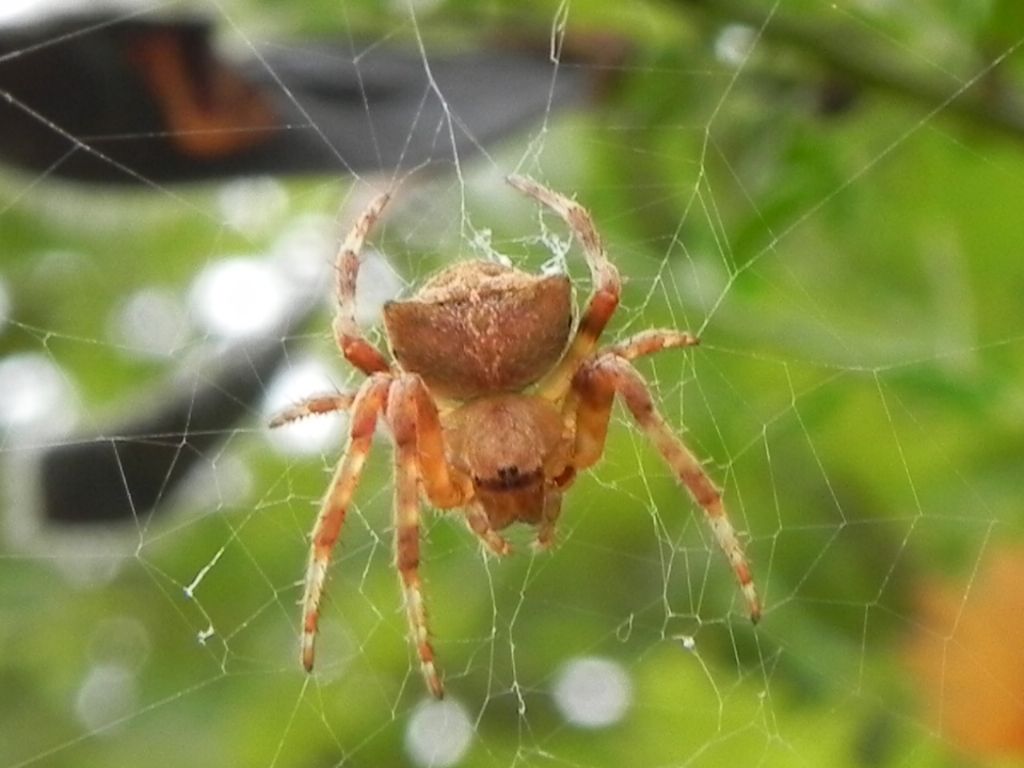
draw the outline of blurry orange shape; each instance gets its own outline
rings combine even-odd
[[[242,152],[267,140],[268,130],[276,126],[275,113],[264,95],[221,62],[215,60],[208,48],[196,46],[196,40],[183,40],[172,31],[157,31],[130,46],[130,57],[139,69],[163,115],[170,138],[184,154],[195,157],[214,158]]]
[[[974,577],[960,584],[927,584],[920,590],[917,624],[907,657],[932,718],[931,725],[938,729],[942,737],[971,755],[991,757],[1024,757],[1024,548],[1004,548],[985,555]]]

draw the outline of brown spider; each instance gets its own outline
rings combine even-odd
[[[573,314],[570,280],[564,275],[538,276],[483,260],[456,263],[434,276],[411,299],[387,303],[383,313],[394,366],[365,339],[356,323],[354,302],[360,248],[391,195],[378,195],[349,232],[336,259],[338,306],[332,329],[344,357],[368,376],[355,394],[331,394],[309,398],[275,417],[273,427],[310,415],[350,410],[350,437],[315,522],[303,601],[302,665],[312,670],[319,611],[329,560],[364,465],[378,417],[383,414],[395,444],[394,521],[396,562],[403,588],[411,633],[429,691],[438,698],[444,694],[430,641],[419,576],[420,495],[439,509],[462,508],[469,527],[494,554],[506,555],[511,547],[498,532],[517,521],[537,526],[537,547],[549,547],[564,493],[578,472],[592,466],[601,457],[616,393],[707,516],[714,535],[736,574],[753,622],[762,612],[747,560],[723,506],[720,493],[697,460],[655,409],[648,386],[629,361],[668,348],[697,345],[696,336],[673,330],[650,330],[596,352],[598,338],[617,306],[620,292],[619,273],[607,258],[588,212],[579,204],[526,178],[512,175],[508,183],[561,215],[582,245],[592,274],[593,294],[570,342]]]

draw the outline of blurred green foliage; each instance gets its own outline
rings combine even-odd
[[[995,543],[1021,539],[1020,452],[1024,445],[1022,288],[1024,138],[825,67],[814,53],[772,34],[796,17],[830,40],[850,29],[913,71],[998,100],[1021,96],[1023,12],[1012,2],[906,4],[791,2],[751,4],[767,21],[740,31],[737,64],[722,49],[737,30],[707,2],[609,4],[579,0],[568,5],[568,35],[619,34],[633,50],[603,102],[570,115],[554,114],[535,158],[523,136],[484,161],[409,188],[378,241],[410,286],[452,258],[479,255],[467,236],[491,229],[494,248],[533,268],[547,260],[535,212],[499,183],[517,165],[587,204],[628,284],[610,339],[656,325],[699,330],[702,347],[641,362],[668,415],[724,488],[731,516],[746,538],[767,613],[755,632],[745,620],[731,575],[689,500],[620,412],[604,460],[568,497],[555,554],[532,557],[526,532],[514,533],[519,555],[488,562],[458,521],[427,515],[423,563],[433,633],[449,693],[469,711],[475,731],[464,765],[952,765],[962,758],[926,713],[904,660],[908,637],[928,630],[916,613],[921,585],[942,576],[969,596],[974,570]],[[106,561],[85,535],[79,552],[0,543],[0,764],[44,766],[181,765],[398,765],[410,716],[425,694],[407,644],[390,549],[390,471],[386,441],[378,442],[332,568],[317,677],[307,678],[294,658],[307,534],[336,456],[285,460],[270,451],[256,414],[208,462],[243,461],[253,481],[239,494],[125,532],[111,577],[82,585],[54,560]],[[335,213],[351,180],[331,177],[288,183],[289,208],[257,233],[239,234],[224,223],[215,188],[103,193],[5,173],[0,190],[0,269],[14,300],[0,353],[38,352],[58,363],[78,389],[84,421],[94,426],[164,378],[208,339],[196,334],[166,363],[133,359],[109,339],[109,312],[128,292],[157,284],[184,296],[194,273],[218,258],[265,248],[293,216]],[[414,40],[405,4],[238,2],[227,10],[242,36],[313,32]],[[574,728],[555,708],[549,693],[562,663],[581,655],[606,656],[625,666],[634,686],[632,706],[623,722],[595,732]],[[494,34],[513,23],[548,33],[557,3],[452,2],[415,11],[423,39]],[[76,700],[92,667],[109,654],[111,631],[138,665],[131,701],[107,723],[89,728],[76,716]],[[310,326],[302,343],[350,380],[331,343],[326,310]],[[191,600],[182,590],[213,561]],[[573,254],[573,276],[587,274]]]

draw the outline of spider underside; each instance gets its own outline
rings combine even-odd
[[[419,578],[420,496],[438,509],[461,509],[468,525],[490,551],[504,556],[511,548],[500,532],[515,521],[534,525],[539,549],[551,546],[564,492],[578,474],[601,457],[616,393],[706,515],[714,535],[734,571],[753,622],[762,611],[745,554],[724,509],[720,493],[685,444],[671,431],[654,405],[650,391],[630,360],[665,349],[697,345],[696,336],[675,330],[650,330],[599,351],[597,341],[619,302],[620,281],[585,208],[525,177],[511,176],[509,184],[562,216],[583,248],[592,275],[593,292],[574,332],[570,281],[565,275],[537,276],[492,262],[461,261],[437,273],[411,299],[387,303],[383,314],[393,364],[364,337],[355,320],[355,294],[360,248],[391,196],[386,193],[375,198],[348,234],[337,256],[337,310],[332,328],[345,359],[368,376],[354,395],[334,394],[311,397],[275,417],[272,427],[311,415],[346,409],[350,414],[349,440],[324,499],[314,527],[303,601],[301,660],[306,670],[312,670],[319,612],[329,560],[360,477],[378,419],[382,417],[394,441],[394,510],[395,552],[412,638],[429,691],[439,699],[444,691],[429,634]]]

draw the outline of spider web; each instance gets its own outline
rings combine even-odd
[[[3,281],[0,374],[7,517],[0,544],[2,766],[237,764],[268,765],[494,765],[949,764],[963,756],[1018,755],[995,725],[1022,732],[1019,573],[1019,385],[1024,333],[1017,308],[1021,148],[1011,120],[1024,40],[1006,3],[924,9],[865,0],[828,3],[775,0],[750,17],[722,2],[611,6],[554,2],[511,17],[549,37],[551,86],[580,69],[613,93],[601,106],[564,112],[556,102],[517,136],[453,161],[437,174],[347,173],[291,182],[263,179],[192,190],[149,182],[146,192],[96,194],[41,174],[4,173],[0,206]],[[391,556],[390,447],[378,438],[331,566],[315,676],[297,663],[298,603],[311,526],[344,437],[344,418],[328,416],[271,434],[264,426],[271,411],[310,393],[358,385],[329,338],[330,266],[336,241],[376,189],[402,182],[365,255],[359,308],[376,344],[379,307],[456,258],[493,258],[534,270],[568,271],[585,301],[588,271],[563,223],[516,196],[502,178],[525,172],[587,204],[627,285],[607,340],[659,326],[696,331],[703,345],[638,362],[668,420],[706,464],[746,545],[767,611],[756,631],[701,515],[623,411],[616,410],[606,455],[568,494],[554,554],[532,555],[527,531],[511,531],[515,556],[489,560],[456,515],[424,512],[422,573],[447,699],[428,701],[410,646]],[[114,530],[72,531],[40,527],[30,471],[40,450],[108,427],[177,371],[197,391],[225,341],[259,333],[282,336],[288,353],[247,420],[224,431],[167,511]],[[463,14],[478,24],[486,14],[416,2],[382,9],[326,2],[298,20],[273,5],[201,3],[239,54],[254,56],[287,25],[328,25],[359,56],[396,40],[411,46],[429,75]],[[635,45],[623,64],[580,63],[564,52],[567,41],[609,28]],[[446,105],[437,140],[462,147],[465,128],[434,79],[426,96]],[[296,295],[324,308],[299,329],[274,326]],[[177,5],[142,3],[119,14],[161,14]]]

